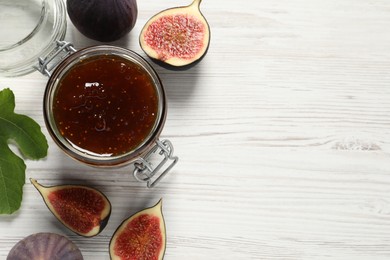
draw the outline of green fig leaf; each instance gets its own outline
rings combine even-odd
[[[9,89],[5,89],[0,92],[0,214],[11,214],[20,208],[23,192],[23,186],[25,182],[25,174],[26,166],[23,159],[16,155],[9,147],[9,143],[15,144],[18,148],[23,158],[37,160],[46,157],[48,148],[48,144],[46,138],[42,132],[39,124],[29,117],[24,115],[14,113],[15,105],[15,98],[13,92]]]

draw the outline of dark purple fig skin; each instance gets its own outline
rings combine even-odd
[[[84,260],[80,250],[74,243],[65,237],[61,235],[53,233],[37,233],[29,236],[19,241],[10,251],[7,257],[7,260],[22,260],[26,259],[33,260],[37,259],[44,260]]]
[[[97,41],[106,42],[114,41],[119,39],[128,33],[135,25],[138,13],[137,3],[136,0],[67,0],[67,12],[72,22],[79,31],[87,37]]]

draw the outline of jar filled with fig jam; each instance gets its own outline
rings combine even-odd
[[[49,77],[44,98],[44,115],[47,128],[53,139],[64,152],[76,160],[92,166],[101,167],[115,167],[133,163],[134,167],[133,175],[139,181],[146,182],[148,187],[152,187],[161,180],[176,163],[178,159],[173,153],[173,148],[170,140],[158,140],[166,119],[167,107],[164,89],[160,79],[149,63],[136,53],[123,48],[104,45],[86,48],[78,51],[74,49],[72,44],[64,41],[67,25],[65,0],[0,0],[0,61],[0,76],[20,76],[37,70]]]
[[[174,165],[179,159],[173,155],[173,145],[167,140],[160,141],[159,137],[166,119],[167,107],[165,93],[162,83],[154,69],[140,56],[134,52],[120,47],[102,45],[91,47],[76,51],[68,43],[59,43],[59,52],[65,51],[66,55],[53,67],[49,69],[48,64],[52,59],[41,59],[41,72],[50,76],[47,85],[44,97],[44,116],[49,133],[60,148],[71,157],[86,164],[99,167],[113,167],[134,163],[134,176],[137,180],[146,182],[148,187],[154,186]],[[154,167],[150,162],[150,157],[155,153],[163,158]]]

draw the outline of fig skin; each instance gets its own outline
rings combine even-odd
[[[52,233],[37,233],[28,236],[18,242],[10,251],[8,255],[6,260],[22,260],[26,259],[33,260],[84,260],[81,252],[77,246],[74,243],[64,236],[58,234]]]
[[[202,0],[194,0],[190,5],[171,8],[161,11],[148,20],[141,31],[139,38],[139,44],[143,51],[156,63],[164,68],[176,70],[187,70],[200,62],[204,58],[208,51],[210,44],[211,36],[210,27],[206,19],[200,10],[200,4]],[[175,32],[166,32],[159,37],[158,33],[167,28],[167,30],[172,27],[169,22],[164,24],[165,23],[160,21],[163,19],[176,17],[174,16],[182,16],[188,19],[193,19],[192,21],[203,25],[203,38],[202,43],[195,45],[199,48],[198,52],[193,52],[193,57],[187,58],[189,57],[182,58],[166,52],[169,50],[164,50],[159,46],[152,46],[148,43],[147,36],[149,28],[157,22],[161,22],[165,27],[155,31],[157,31],[157,35],[153,33],[153,39],[161,39],[163,35],[163,43],[167,43],[170,41],[166,39],[166,35],[173,36],[174,43],[181,44],[180,48],[176,48],[174,51],[185,49],[186,51],[197,49],[195,48],[185,48],[185,44],[195,44],[188,38],[184,42],[176,39],[179,37],[183,37],[183,34],[175,34]],[[171,46],[173,43],[170,42]]]
[[[146,208],[137,212],[122,222],[112,236],[109,247],[110,259],[113,260],[135,260],[142,259],[161,260],[164,258],[166,247],[166,229],[164,217],[162,211],[162,199],[160,199],[157,204],[149,208]],[[117,244],[123,242],[128,243],[123,247],[129,250],[133,249],[138,253],[149,246],[144,244],[139,245],[141,243],[148,239],[145,235],[152,228],[156,228],[155,218],[158,218],[158,230],[161,237],[154,240],[161,239],[161,248],[155,252],[144,252],[148,255],[136,255],[138,256],[131,255],[135,251],[127,253],[127,255],[122,257],[116,254]],[[145,219],[145,215],[148,222],[146,227],[140,227],[141,224],[146,224],[139,218]],[[135,226],[128,227],[134,220],[138,220],[136,228]],[[129,235],[120,241],[121,235],[127,233],[134,233]],[[135,248],[135,244],[137,244],[143,248]],[[136,234],[132,231],[139,231],[139,234]],[[149,243],[153,239],[149,239]],[[155,245],[152,249],[156,249]],[[149,255],[152,253],[153,256]]]
[[[70,19],[74,25],[82,34],[91,39],[103,42],[111,42],[119,39],[131,31],[136,22],[138,14],[138,9],[136,0],[67,0],[67,11]]]
[[[41,185],[34,179],[30,178],[30,181],[39,192],[48,208],[57,219],[66,227],[78,235],[85,237],[92,237],[98,235],[106,226],[111,214],[111,203],[105,195],[96,189],[90,187],[79,185],[60,185],[48,187]],[[71,198],[61,200],[57,199],[57,207],[53,204],[49,196],[60,191],[72,191],[66,195],[71,196]],[[92,201],[94,195],[100,199],[97,201]],[[81,190],[82,194],[72,194],[72,192],[80,192]],[[75,200],[81,198],[81,202]],[[100,207],[100,210],[95,208]],[[57,210],[59,208],[61,212]],[[100,212],[96,212],[97,209]]]

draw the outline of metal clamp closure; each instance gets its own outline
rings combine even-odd
[[[44,58],[40,57],[38,58],[39,64],[37,68],[36,69],[44,75],[48,76],[49,77],[51,76],[51,72],[58,64],[62,62],[64,58],[77,51],[73,46],[71,43],[64,41],[57,41],[56,44],[56,48],[49,54],[45,57]],[[52,62],[53,62],[50,66],[48,65]],[[58,59],[55,58],[60,58]]]
[[[177,163],[178,157],[173,155],[173,148],[172,144],[169,140],[165,140],[161,141],[157,140],[156,143],[148,153],[144,157],[137,159],[135,163],[134,162],[135,168],[133,174],[136,179],[141,182],[146,182],[148,188],[152,188],[157,185],[157,184],[173,167]],[[155,168],[150,162],[150,157],[158,151],[159,150],[158,154],[164,158],[159,163]],[[162,172],[159,176],[155,177],[156,173],[158,173],[162,168],[168,161],[170,161],[168,165]]]

